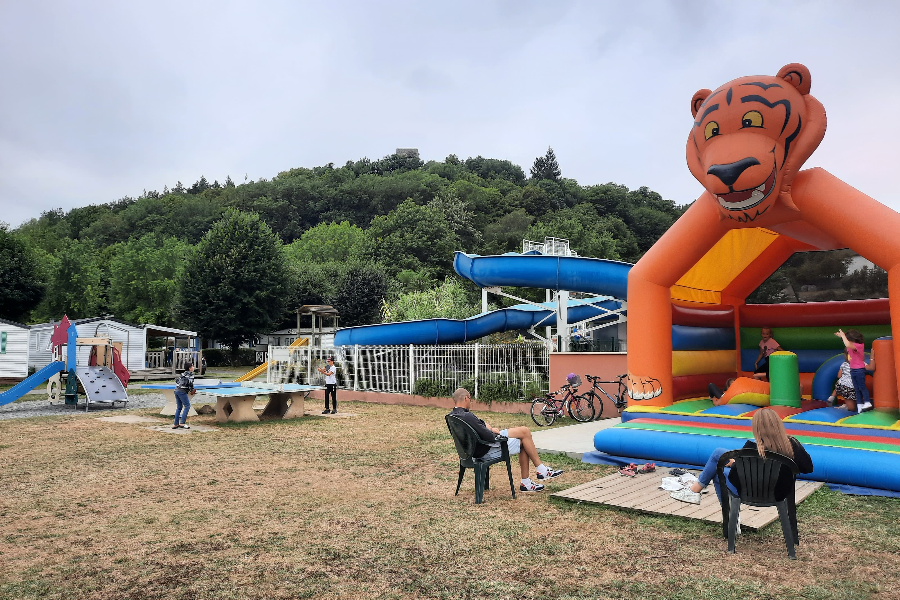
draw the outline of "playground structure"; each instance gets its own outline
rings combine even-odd
[[[235,379],[236,382],[252,381],[263,373],[267,373],[267,382],[271,380],[268,371],[272,368],[278,368],[279,362],[275,360],[267,360],[247,373]],[[309,338],[298,338],[290,344],[289,348],[295,348],[310,344],[309,343]]]
[[[48,396],[51,402],[59,401],[60,396],[64,396],[64,404],[78,406],[79,383],[85,395],[84,404],[86,410],[93,404],[100,403],[115,406],[117,402],[125,405],[128,401],[126,387],[129,380],[129,372],[125,367],[118,349],[109,337],[79,338],[75,327],[65,316],[55,328],[50,341],[54,360],[7,391],[0,394],[0,406],[17,400],[39,385],[46,383]],[[87,365],[79,365],[77,359],[77,347],[91,347]]]
[[[691,101],[694,120],[687,146],[687,162],[692,173],[706,188],[703,194],[630,271],[628,283],[629,313],[629,406],[620,425],[598,432],[593,443],[600,453],[585,460],[647,459],[701,466],[715,447],[738,448],[752,436],[749,420],[760,405],[771,405],[781,416],[789,433],[803,442],[816,465],[810,479],[900,493],[900,412],[897,371],[900,354],[894,351],[893,337],[900,332],[900,241],[900,215],[819,168],[799,171],[825,134],[825,109],[810,93],[810,73],[803,65],[789,64],[775,76],[743,77],[715,90],[699,90]],[[888,272],[889,299],[800,304],[747,305],[744,299],[795,252],[839,249],[848,247]],[[872,384],[875,411],[856,415],[824,404],[836,375],[843,344],[833,333],[839,328],[861,330],[877,361]],[[774,356],[770,367],[771,387],[768,398],[738,394],[719,407],[706,397],[706,385],[750,373],[757,355],[760,327],[770,327],[777,342],[792,352]],[[800,383],[811,396],[800,398]]]

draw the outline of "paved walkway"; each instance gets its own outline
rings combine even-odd
[[[532,428],[533,439],[540,454],[565,454],[580,461],[584,453],[596,451],[593,444],[594,435],[601,430],[619,424],[621,420],[619,417],[547,429],[539,428]]]

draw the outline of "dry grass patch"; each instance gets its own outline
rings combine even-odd
[[[359,415],[349,419],[310,417],[289,421],[217,425],[212,418],[195,418],[191,422],[219,427],[217,432],[166,436],[145,426],[105,422],[84,414],[0,422],[0,460],[3,466],[0,490],[0,598],[192,599],[213,598],[685,598],[898,598],[900,501],[817,492],[799,508],[802,538],[796,563],[787,560],[778,524],[740,538],[737,555],[727,556],[719,526],[552,500],[546,494],[511,497],[498,468],[484,505],[475,506],[472,474],[468,475],[459,496],[454,497],[458,461],[439,409],[343,403],[342,408]],[[564,457],[544,457],[567,472],[547,487],[554,492],[609,474],[610,468],[582,464]],[[482,415],[501,427],[528,424],[527,415]],[[153,410],[134,412],[153,417]]]

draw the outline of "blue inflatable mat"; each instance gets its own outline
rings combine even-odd
[[[792,415],[784,419],[785,423],[790,423],[795,420],[810,421],[833,424],[840,420],[855,415],[843,408],[829,407],[815,409]]]

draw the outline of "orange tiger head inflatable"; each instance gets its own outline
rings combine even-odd
[[[788,209],[797,210],[790,196],[790,187],[794,176],[823,139],[826,123],[824,107],[810,93],[811,82],[809,70],[803,65],[794,63],[784,66],[776,76],[753,76],[736,79],[713,91],[703,89],[695,93],[690,104],[694,122],[687,142],[687,161],[692,174],[715,198],[718,203],[721,218],[750,223],[762,217],[780,200]]]

